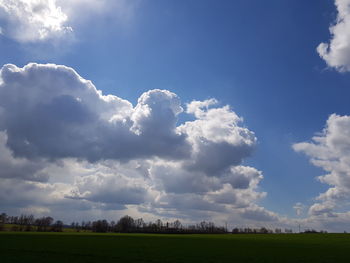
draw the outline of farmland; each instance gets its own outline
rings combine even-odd
[[[0,248],[1,262],[109,262],[258,262],[319,262],[350,262],[350,235],[344,234],[294,234],[246,235],[242,234],[238,235],[227,234],[223,235],[197,235],[115,234],[68,233],[1,232],[0,237]]]

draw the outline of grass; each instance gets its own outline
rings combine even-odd
[[[173,235],[131,234],[103,234],[81,233],[37,233],[1,232],[0,237],[0,259],[1,263],[14,262],[128,262],[264,262],[279,262],[331,263],[350,262],[350,235],[344,234],[308,234],[254,235]]]

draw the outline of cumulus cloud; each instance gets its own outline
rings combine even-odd
[[[190,149],[185,134],[179,134],[175,130],[176,115],[173,111],[172,101],[176,95],[167,91],[157,90],[150,91],[142,95],[134,110],[131,103],[112,95],[105,96],[95,88],[91,82],[81,78],[73,69],[63,66],[30,64],[21,69],[13,65],[6,65],[1,69],[0,102],[1,112],[4,117],[0,121],[0,126],[7,131],[8,140],[7,145],[13,152],[15,156],[31,159],[40,158],[49,158],[53,159],[73,157],[96,161],[102,159],[128,159],[155,156],[178,158],[186,156]],[[150,100],[144,100],[147,96]]]
[[[57,5],[56,0],[0,0],[0,22],[2,34],[21,42],[32,42],[41,41],[62,36],[72,31],[72,28],[66,25],[68,18],[66,14],[62,11],[61,7]]]
[[[83,78],[70,67],[51,64],[44,65],[32,63],[21,68],[10,64],[3,66],[0,72],[0,165],[3,172],[1,176],[5,182],[0,188],[0,192],[5,193],[6,198],[0,199],[2,207],[17,207],[23,211],[29,207],[59,211],[70,209],[82,211],[130,211],[182,218],[192,218],[199,215],[209,217],[216,215],[228,216],[234,213],[243,217],[267,218],[268,212],[256,208],[255,203],[266,195],[257,188],[263,177],[261,172],[252,167],[242,165],[243,160],[251,155],[256,145],[256,138],[253,132],[242,125],[243,120],[227,106],[220,106],[216,100],[194,101],[184,106],[177,95],[167,90],[153,89],[142,94],[134,106],[128,101],[113,95],[105,95],[94,86],[92,82]],[[195,119],[178,125],[179,114],[192,114]]]
[[[335,23],[330,26],[331,39],[330,39],[329,43],[322,43],[317,47],[317,51],[321,57],[325,60],[328,66],[332,67],[340,71],[350,71],[350,0],[335,0],[335,3],[338,13]]]
[[[253,132],[239,125],[243,121],[236,113],[230,110],[229,106],[211,108],[209,107],[217,104],[216,100],[212,99],[202,102],[194,101],[187,105],[187,113],[194,114],[196,120],[185,123],[177,128],[179,131],[188,135],[188,141],[192,146],[193,150],[192,155],[192,159],[186,164],[190,170],[196,170],[204,172],[208,175],[215,175],[224,171],[234,165],[239,165],[243,159],[251,155],[256,143],[256,138]]]
[[[295,151],[302,152],[309,156],[312,164],[323,169],[327,174],[318,177],[318,180],[323,183],[329,185],[328,190],[316,197],[316,203],[309,208],[309,216],[334,217],[341,216],[340,212],[348,207],[348,203],[350,199],[350,116],[340,116],[333,113],[327,120],[326,126],[322,132],[314,137],[313,137],[311,142],[305,142],[294,144],[293,147]]]

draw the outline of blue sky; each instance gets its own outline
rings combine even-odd
[[[331,114],[350,115],[350,107],[348,102],[350,74],[328,60],[322,58],[316,49],[321,42],[329,43],[332,38],[329,28],[336,20],[339,10],[333,1],[276,0],[262,1],[255,0],[215,1],[210,0],[192,1],[120,1],[120,5],[113,5],[107,0],[98,12],[93,13],[94,1],[89,1],[91,9],[87,14],[79,13],[79,4],[71,6],[65,1],[54,1],[68,17],[64,24],[72,28],[71,36],[57,36],[36,40],[35,36],[29,39],[21,38],[12,33],[8,23],[21,23],[9,21],[3,6],[0,15],[0,25],[3,30],[0,40],[0,65],[11,63],[21,68],[31,62],[64,65],[72,68],[81,76],[92,81],[96,87],[105,94],[112,94],[129,101],[135,106],[141,94],[153,89],[165,89],[177,94],[184,105],[194,100],[201,101],[215,98],[219,101],[218,108],[228,104],[234,112],[244,118],[243,126],[254,132],[258,142],[248,158],[243,158],[243,164],[254,167],[262,172],[264,176],[258,187],[259,191],[268,193],[266,197],[256,201],[257,205],[282,217],[295,218],[293,206],[300,201],[305,207],[303,217],[307,218],[307,209],[315,203],[315,197],[330,188],[329,184],[320,182],[315,178],[327,173],[324,168],[311,165],[309,159],[318,158],[313,155],[306,156],[293,150],[293,143],[309,142],[315,134],[321,132]],[[180,114],[178,125],[195,119],[188,114]],[[278,221],[286,225],[286,220]],[[16,212],[26,207],[22,206]]]

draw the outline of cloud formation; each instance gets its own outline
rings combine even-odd
[[[329,189],[325,192],[316,197],[316,203],[309,208],[309,215],[312,217],[328,218],[332,223],[335,218],[341,217],[343,221],[346,216],[345,210],[349,209],[348,203],[350,199],[350,116],[341,116],[333,114],[328,118],[325,129],[319,134],[312,138],[312,142],[303,142],[292,145],[295,151],[302,152],[309,156],[312,164],[323,169],[327,173],[317,178],[322,183],[329,185]],[[346,218],[350,221],[350,217]]]
[[[254,151],[257,141],[255,134],[243,125],[243,120],[226,105],[222,106],[214,99],[194,101],[184,105],[176,94],[167,90],[154,89],[141,94],[135,106],[130,102],[114,95],[105,95],[91,83],[71,68],[61,65],[32,63],[20,68],[12,64],[4,65],[0,71],[0,178],[0,205],[9,213],[17,214],[21,212],[48,213],[65,220],[94,219],[98,217],[114,218],[126,214],[152,219],[158,217],[170,219],[179,218],[188,222],[206,219],[220,222],[233,220],[236,225],[264,226],[268,225],[289,227],[300,224],[315,228],[340,230],[350,220],[349,213],[340,210],[345,208],[349,199],[350,181],[350,116],[331,115],[323,132],[313,138],[313,142],[302,142],[293,146],[296,151],[303,152],[310,156],[312,163],[324,169],[328,174],[319,177],[320,181],[329,185],[329,189],[317,197],[315,203],[308,208],[308,217],[297,219],[285,218],[258,205],[259,201],[267,195],[258,187],[263,177],[262,172],[243,163]],[[181,114],[191,115],[193,120],[179,123],[178,119]],[[299,216],[306,207],[298,202],[294,207]],[[70,211],[79,211],[73,215],[81,217],[74,218]]]
[[[167,90],[150,90],[141,95],[135,107],[128,101],[113,95],[105,95],[91,83],[69,67],[51,64],[44,65],[32,63],[20,68],[12,64],[4,65],[0,72],[0,162],[4,184],[0,187],[0,191],[7,192],[7,197],[1,200],[1,206],[22,209],[34,208],[39,211],[75,209],[81,211],[132,211],[139,214],[148,214],[178,218],[211,218],[215,215],[225,217],[233,213],[239,216],[252,218],[256,216],[257,220],[271,220],[269,212],[256,206],[256,202],[265,196],[258,188],[263,177],[261,171],[241,164],[254,151],[256,140],[255,134],[242,125],[243,120],[227,106],[220,106],[216,100],[194,101],[184,106],[177,95]],[[178,125],[179,114],[192,114],[194,119]],[[18,188],[24,189],[18,193],[8,190]]]
[[[341,72],[350,71],[350,0],[335,0],[335,4],[337,9],[338,14],[335,22],[331,25],[329,29],[331,34],[331,38],[328,44],[324,42],[320,44],[317,48],[317,52],[319,53],[320,57],[324,59],[329,67],[332,67]]]

